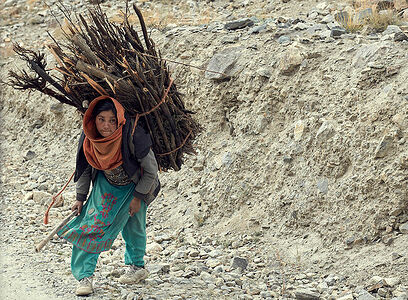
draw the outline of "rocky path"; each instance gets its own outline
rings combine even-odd
[[[338,274],[304,269],[299,259],[299,264],[291,264],[283,259],[284,253],[278,252],[254,236],[244,235],[236,238],[229,244],[221,235],[209,233],[203,234],[188,225],[175,231],[155,223],[152,219],[156,213],[152,213],[148,221],[148,242],[146,260],[150,276],[143,283],[132,286],[125,286],[118,283],[117,279],[123,272],[124,245],[121,238],[116,240],[112,249],[102,254],[99,260],[95,274],[95,283],[96,293],[87,299],[261,299],[284,298],[309,299],[376,299],[367,291],[377,285],[374,289],[385,297],[394,296],[395,299],[406,299],[406,290],[402,289],[398,274],[393,278],[383,278],[379,276],[367,279],[366,286],[355,287],[347,285],[345,278]],[[42,225],[42,218],[45,207],[44,203],[51,198],[44,192],[22,192],[14,189],[18,180],[28,170],[18,166],[13,156],[3,154],[5,161],[5,171],[1,179],[4,197],[0,200],[2,232],[0,237],[2,293],[6,299],[77,299],[73,294],[76,283],[70,273],[69,264],[71,246],[60,239],[54,239],[39,253],[35,253],[34,247],[69,211],[69,203],[51,210],[49,226]],[[151,210],[159,211],[166,206],[164,199],[157,199]]]
[[[18,300],[25,299],[33,299],[44,300],[52,298],[53,299],[63,299],[56,296],[52,287],[48,287],[46,283],[40,279],[37,271],[40,264],[39,263],[37,258],[29,254],[33,250],[31,245],[20,240],[16,243],[1,239],[2,246],[0,248],[1,253],[0,266],[1,271],[0,278],[1,286],[0,295],[0,299]],[[27,246],[29,248],[20,248],[23,246]]]

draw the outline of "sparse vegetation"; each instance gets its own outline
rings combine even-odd
[[[144,18],[147,26],[153,28],[163,29],[169,25],[172,24],[180,26],[181,25],[200,25],[209,23],[213,18],[211,15],[211,11],[208,9],[195,13],[196,17],[191,17],[190,8],[183,6],[178,8],[178,12],[171,12],[163,13],[162,11],[152,10],[147,9],[143,11]],[[114,16],[110,18],[111,21],[119,23],[123,22],[123,12],[118,11]],[[136,16],[130,16],[128,21],[132,24],[137,24],[138,20],[137,20]]]
[[[391,10],[386,10],[388,11],[383,11],[384,13],[379,12],[375,12],[369,17],[365,20],[365,23],[372,29],[377,32],[381,32],[385,30],[386,29],[388,25],[398,25],[400,22],[400,20],[395,13]]]
[[[363,0],[361,1],[354,1],[352,4],[352,9],[345,15],[343,19],[338,21],[348,32],[353,33],[358,32],[362,29],[367,28],[369,32],[381,32],[385,30],[388,25],[398,25],[401,21],[396,12],[396,11],[390,8],[382,10],[380,10],[381,8],[376,6],[372,1]]]
[[[350,33],[354,33],[359,31],[360,30],[364,27],[364,25],[357,21],[356,23],[355,18],[355,16],[353,15],[348,15],[348,17],[342,22],[340,22],[343,27]]]

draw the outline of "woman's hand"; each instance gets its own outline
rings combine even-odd
[[[76,201],[72,207],[71,210],[72,208],[72,212],[73,211],[77,210],[78,212],[77,211],[77,216],[81,213],[83,205],[83,202],[81,201]]]
[[[134,197],[131,202],[129,208],[129,214],[131,217],[140,210],[141,206],[141,200],[135,197]]]

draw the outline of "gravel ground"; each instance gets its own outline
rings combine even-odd
[[[160,174],[163,190],[148,210],[148,243],[146,261],[150,276],[142,283],[132,286],[121,285],[117,280],[123,272],[124,241],[119,237],[111,250],[100,255],[95,275],[96,293],[88,299],[360,299],[408,299],[408,151],[406,146],[408,122],[408,42],[404,40],[406,22],[380,33],[366,32],[348,33],[334,23],[334,14],[348,7],[348,3],[301,1],[219,1],[139,1],[138,5],[153,24],[151,32],[164,57],[191,65],[169,64],[187,106],[198,112],[196,116],[205,129],[197,141],[197,155],[188,158],[181,171]],[[43,225],[43,214],[51,198],[65,183],[73,171],[77,141],[81,126],[80,116],[70,108],[36,93],[21,93],[5,86],[1,91],[1,176],[0,223],[3,229],[0,238],[0,299],[73,299],[76,282],[70,272],[70,245],[55,238],[38,254],[33,249],[68,213],[75,195],[73,183],[68,186],[60,206],[51,210],[49,225]],[[58,39],[62,36],[55,18],[62,21],[62,15],[55,8],[53,13],[40,1],[7,0],[1,3],[1,78],[5,80],[7,70],[22,68],[23,64],[11,52],[11,41],[46,52],[51,66],[55,65],[45,47],[49,29]],[[114,19],[125,4],[119,1],[104,1],[103,7]],[[87,1],[63,1],[77,12],[85,12]],[[217,78],[202,69],[230,72],[231,79]],[[53,9],[56,1],[47,1]]]

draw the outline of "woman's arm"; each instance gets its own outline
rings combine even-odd
[[[131,217],[140,210],[141,205],[141,201],[144,201],[147,197],[149,193],[154,185],[154,183],[158,181],[157,176],[158,178],[158,166],[153,151],[150,149],[147,155],[141,159],[138,160],[142,169],[142,173],[140,178],[135,187],[132,200],[129,207],[129,213]]]
[[[80,178],[78,180],[76,184],[76,201],[72,207],[73,212],[76,208],[78,211],[78,216],[81,212],[84,201],[86,201],[87,196],[89,191],[91,180],[91,176],[92,170],[91,166],[88,166],[84,171]]]
[[[157,182],[158,172],[158,165],[154,154],[151,148],[146,156],[138,160],[142,169],[142,174],[138,182],[137,182],[133,196],[142,200],[144,200],[148,194],[151,190],[155,182]]]

